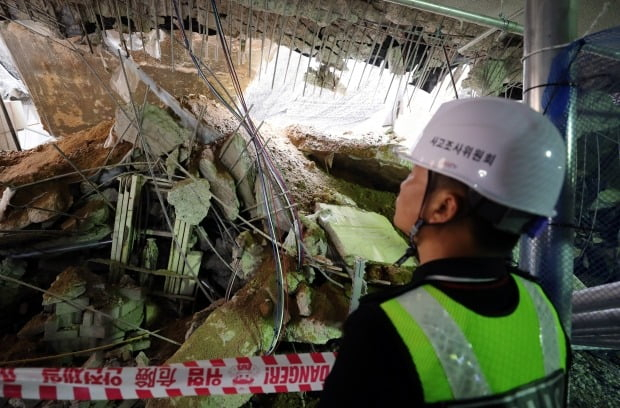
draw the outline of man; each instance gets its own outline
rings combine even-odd
[[[552,216],[564,178],[565,146],[557,130],[547,119],[526,106],[513,101],[495,98],[481,98],[454,101],[443,104],[427,125],[412,152],[413,171],[402,184],[396,203],[394,224],[409,236],[411,251],[419,260],[412,282],[400,288],[366,296],[345,324],[344,335],[336,362],[326,381],[320,407],[406,406],[479,407],[560,407],[566,404],[566,375],[569,346],[556,311],[533,278],[508,266],[506,261],[522,233],[534,234],[544,220]]]

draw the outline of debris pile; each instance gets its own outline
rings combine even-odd
[[[194,129],[183,127],[167,110],[147,103],[140,109],[119,106],[115,120],[25,153],[3,153],[0,179],[3,183],[2,213],[0,299],[21,318],[10,320],[14,329],[3,332],[3,341],[15,343],[0,355],[0,361],[20,365],[56,364],[110,366],[187,361],[299,350],[331,349],[331,341],[341,336],[342,323],[361,295],[374,287],[401,284],[411,279],[412,263],[396,268],[389,266],[405,251],[406,243],[384,215],[363,209],[377,206],[372,195],[358,205],[347,193],[355,188],[385,195],[385,202],[394,201],[393,183],[379,191],[369,186],[359,186],[356,179],[340,179],[321,170],[303,154],[316,158],[332,147],[334,143],[305,128],[306,141],[313,140],[314,152],[294,147],[302,138],[290,136],[300,129],[283,131],[266,126],[261,132],[268,140],[258,150],[249,135],[224,109],[204,97],[190,96],[181,103],[222,135],[218,140],[205,146]],[[390,166],[393,176],[409,170],[380,150],[364,153],[367,146],[359,145],[355,152],[335,151],[332,168],[348,158],[366,169]],[[250,396],[207,398],[206,406],[241,406]],[[86,360],[91,350],[98,356]],[[159,400],[151,405],[169,404]]]

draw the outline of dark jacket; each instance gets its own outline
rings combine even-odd
[[[362,297],[359,308],[349,316],[345,324],[338,356],[332,371],[326,380],[319,407],[396,407],[406,405],[410,407],[426,406],[424,402],[421,383],[409,351],[389,319],[380,307],[381,303],[424,284],[431,284],[465,307],[484,316],[495,317],[508,315],[515,310],[519,303],[518,289],[510,273],[516,273],[528,279],[532,277],[507,266],[502,258],[451,258],[429,262],[416,269],[411,284]],[[495,278],[490,282],[478,282],[460,283],[434,280],[432,274],[460,278]]]

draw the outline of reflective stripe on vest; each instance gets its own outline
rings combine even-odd
[[[451,299],[441,291],[429,285],[422,286],[382,304],[383,309],[391,320],[410,352],[421,380],[425,401],[429,403],[441,401],[466,399],[501,393],[544,377],[560,368],[564,369],[566,352],[561,329],[556,313],[537,285],[514,275],[519,291],[519,305],[513,313],[504,317],[487,317],[476,314]]]

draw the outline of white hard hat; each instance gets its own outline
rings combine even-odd
[[[502,205],[536,215],[550,217],[555,215],[554,208],[564,181],[566,153],[565,144],[555,126],[545,117],[523,104],[506,99],[489,97],[463,99],[444,103],[430,120],[412,151],[411,158],[415,164],[463,182],[482,196]]]

